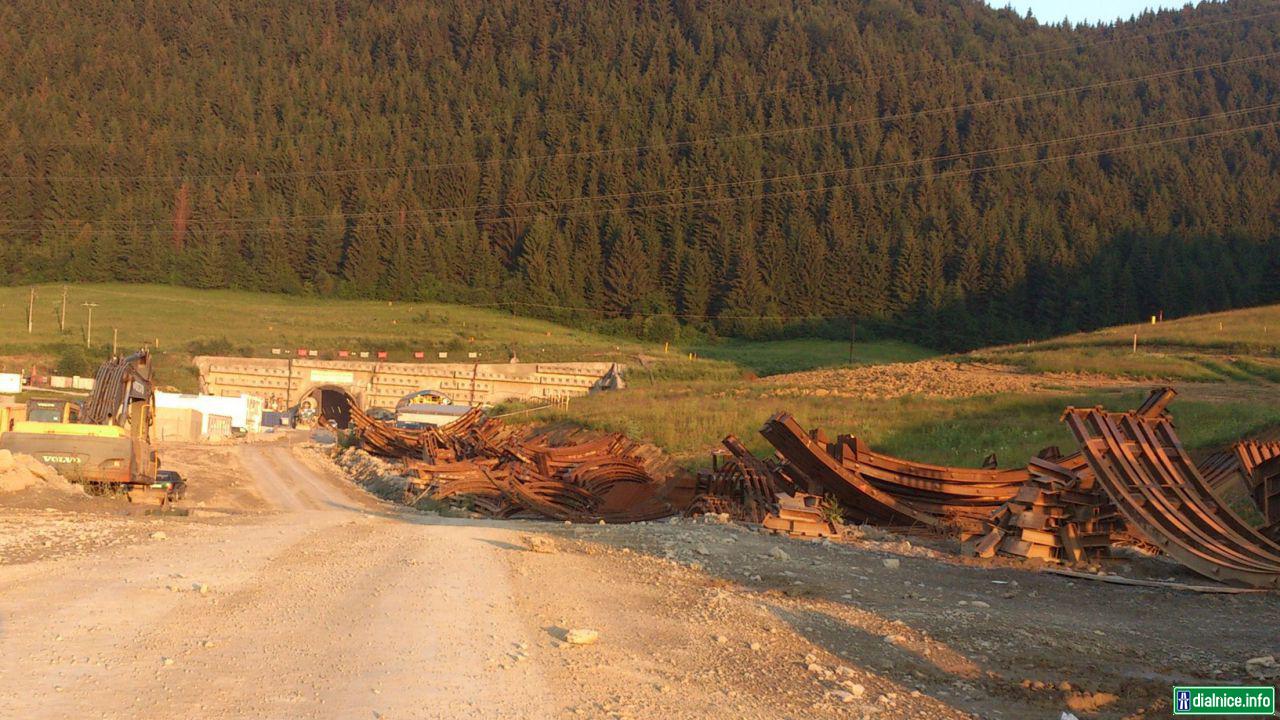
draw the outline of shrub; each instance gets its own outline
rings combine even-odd
[[[56,374],[64,376],[90,376],[94,370],[93,364],[85,348],[79,345],[69,345],[63,347],[59,353],[56,369]]]

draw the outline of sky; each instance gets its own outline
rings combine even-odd
[[[1000,8],[1011,6],[1024,15],[1029,7],[1036,18],[1042,22],[1059,22],[1066,16],[1074,23],[1085,22],[1092,23],[1099,20],[1109,22],[1119,19],[1127,19],[1132,15],[1140,14],[1144,9],[1173,8],[1183,7],[1184,1],[1156,0],[987,0],[991,5]]]

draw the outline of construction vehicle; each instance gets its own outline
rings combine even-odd
[[[99,492],[124,492],[132,502],[147,502],[161,505],[181,497],[186,485],[176,473],[159,470],[159,459],[152,446],[151,431],[154,415],[154,391],[150,353],[144,349],[127,357],[109,359],[97,369],[93,389],[75,421],[68,422],[65,407],[61,418],[46,414],[14,423],[12,430],[0,436],[0,448],[32,456],[56,469],[69,480],[82,483]]]
[[[74,423],[78,422],[82,406],[77,402],[65,400],[32,399],[27,402],[26,421],[56,423]]]
[[[471,409],[470,405],[455,404],[451,398],[444,394],[434,390],[421,390],[402,397],[397,403],[394,412],[396,426],[405,429],[420,429],[445,425],[463,415]]]

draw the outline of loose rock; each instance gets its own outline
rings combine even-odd
[[[599,632],[595,630],[575,628],[568,631],[565,637],[566,642],[573,645],[588,645],[597,642],[599,638]]]

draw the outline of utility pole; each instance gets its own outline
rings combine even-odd
[[[93,308],[97,307],[98,303],[85,302],[81,304],[88,309],[88,321],[86,335],[86,347],[91,347],[92,327],[92,316]]]
[[[33,318],[35,294],[35,288],[31,288],[29,296],[28,321],[28,334],[31,334],[33,330]]]
[[[113,358],[117,357],[118,330],[118,328],[113,328],[112,355]]]
[[[67,286],[64,285],[62,288],[61,305],[59,321],[59,326],[60,332],[65,332],[66,311],[67,295]]]
[[[849,347],[849,363],[854,364],[854,347],[856,335],[856,317],[851,315],[850,320]]]

